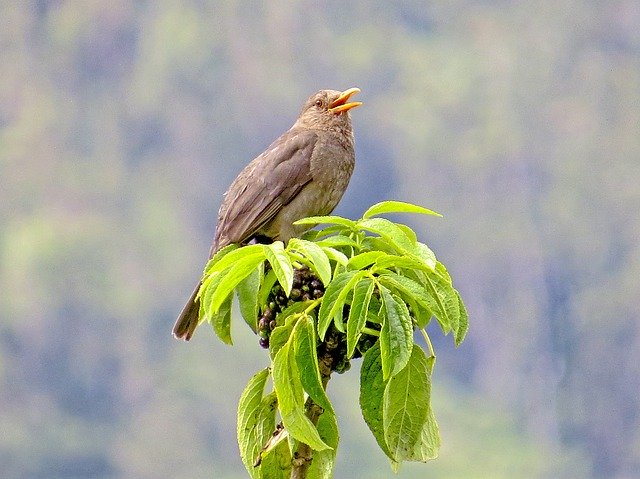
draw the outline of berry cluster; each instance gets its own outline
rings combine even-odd
[[[278,282],[274,285],[267,299],[267,303],[258,322],[258,328],[257,332],[260,338],[259,342],[260,346],[266,349],[269,347],[269,337],[277,325],[276,316],[286,308],[297,302],[318,299],[324,295],[324,286],[309,268],[305,266],[294,270],[293,286],[288,298]],[[317,346],[318,358],[330,356],[331,370],[341,374],[349,370],[351,365],[347,353],[346,334],[339,332],[333,323],[325,335],[324,341]],[[378,337],[368,334],[362,334],[357,344],[353,358],[359,358],[377,341]],[[343,316],[346,325],[349,315],[350,305],[344,305]],[[367,322],[368,329],[380,330],[380,324]]]
[[[325,341],[318,346],[318,356],[320,357],[325,354],[330,354],[332,359],[331,362],[332,366],[331,370],[341,374],[349,370],[351,366],[350,359],[347,355],[347,345],[346,334],[342,333],[336,329],[335,325],[331,324],[325,336]],[[357,344],[351,359],[356,359],[362,357],[367,350],[374,345],[378,338],[375,336],[367,334],[362,334]],[[368,322],[367,325],[370,329],[380,330],[380,325]],[[346,324],[349,312],[349,306],[345,306],[343,316]]]
[[[292,288],[288,298],[279,283],[276,283],[272,289],[267,299],[267,305],[263,311],[258,323],[258,334],[260,337],[259,343],[265,349],[269,347],[269,337],[272,330],[277,326],[276,319],[277,314],[289,306],[296,302],[317,299],[324,295],[324,285],[320,281],[307,266],[294,269]]]

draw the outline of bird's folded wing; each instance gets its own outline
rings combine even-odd
[[[312,178],[310,167],[311,158],[317,141],[317,134],[311,131],[290,130],[279,138],[264,152],[250,163],[231,185],[226,195],[219,213],[219,220],[211,253],[228,243],[241,243],[248,240],[277,215],[279,211],[293,199]]]

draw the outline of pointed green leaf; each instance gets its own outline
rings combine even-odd
[[[288,243],[287,248],[293,250],[298,251],[311,261],[311,268],[318,276],[324,285],[328,285],[331,280],[331,267],[329,259],[323,249],[315,243],[297,238],[292,238]]]
[[[323,297],[318,316],[318,334],[321,340],[323,340],[327,330],[338,314],[342,315],[343,307],[348,294],[355,285],[356,282],[364,276],[365,271],[346,271],[336,276],[328,286]]]
[[[296,363],[301,374],[300,378],[304,389],[311,397],[315,403],[321,406],[324,410],[333,413],[333,409],[331,404],[322,385],[317,356],[314,321],[308,316],[304,316],[298,320],[293,332],[293,341]]]
[[[381,251],[373,250],[375,251],[367,251],[356,255],[349,258],[347,265],[348,269],[356,270],[363,269],[368,266],[376,262],[380,257],[387,256],[387,254]]]
[[[215,333],[225,344],[232,345],[233,343],[231,335],[231,309],[233,296],[229,295],[221,304],[216,313],[211,314],[208,318],[212,326]]]
[[[386,287],[379,285],[383,306],[385,320],[380,333],[380,342],[383,376],[385,380],[395,375],[405,367],[410,357],[413,346],[413,325],[406,306],[402,300],[392,295]]]
[[[293,267],[289,258],[285,252],[283,243],[281,241],[277,241],[269,245],[263,245],[265,255],[275,273],[277,278],[285,293],[288,296],[291,292],[293,280]]]
[[[457,331],[460,326],[460,305],[458,295],[456,291],[446,277],[441,275],[438,271],[425,274],[425,285],[431,299],[432,306],[432,310],[445,335],[452,331]]]
[[[355,226],[355,222],[352,220],[344,218],[339,216],[332,215],[330,216],[317,216],[301,219],[293,223],[295,225],[306,225],[329,224],[334,224],[343,226],[348,228],[352,228]]]
[[[440,437],[439,430],[436,419],[431,407],[429,407],[420,437],[414,448],[413,452],[405,460],[424,462],[437,458],[441,442]]]
[[[302,237],[307,240],[316,242],[319,246],[321,242],[335,236],[340,237],[349,237],[343,235],[349,234],[350,229],[343,226],[337,225],[331,225],[318,230],[311,230],[306,232]]]
[[[239,261],[247,256],[259,254],[263,251],[264,246],[256,244],[257,245],[249,245],[238,248],[236,245],[230,245],[217,252],[207,265],[205,271],[205,276],[223,271],[237,263]]]
[[[217,263],[225,256],[229,253],[239,248],[239,245],[235,244],[229,244],[219,250],[210,258],[205,267],[203,274],[203,279],[210,274],[210,269]]]
[[[376,261],[374,271],[393,268],[398,268],[412,270],[419,270],[427,272],[433,272],[433,268],[430,268],[419,259],[406,256],[385,254],[387,255],[380,256]]]
[[[269,349],[271,358],[274,359],[279,350],[288,342],[292,332],[294,323],[289,322],[285,324],[278,326],[272,331],[269,340]]]
[[[385,428],[385,441],[394,460],[400,462],[413,456],[416,445],[421,437],[429,409],[430,399],[430,378],[427,372],[427,359],[423,351],[419,346],[412,349],[407,365],[390,378],[385,388],[383,402],[383,421]]]
[[[314,450],[323,450],[330,447],[321,439],[317,429],[305,414],[304,403],[304,393],[299,370],[296,363],[291,339],[278,351],[273,361],[273,367],[272,374],[274,386],[278,397],[279,408],[283,423],[290,435],[297,440],[309,445]]]
[[[326,246],[322,246],[323,250],[329,258],[331,260],[335,261],[339,264],[344,266],[348,263],[348,259],[346,255],[338,250],[334,248]]]
[[[258,306],[267,306],[267,301],[272,289],[276,282],[277,278],[273,269],[269,269],[267,273],[263,277],[258,296]]]
[[[381,355],[379,343],[377,342],[365,353],[361,367],[360,382],[360,393],[359,400],[363,417],[365,421],[375,438],[379,446],[388,457],[392,458],[386,443],[384,435],[383,410],[383,400],[386,383],[383,378],[381,362]]]
[[[372,232],[377,234],[393,247],[396,251],[404,253],[412,253],[415,249],[415,242],[410,239],[403,230],[394,223],[384,218],[374,217],[376,218],[365,219],[358,222],[358,227],[363,230]]]
[[[407,225],[399,223],[395,223],[407,236],[413,243],[417,243],[417,236],[414,230]]]
[[[414,448],[413,452],[407,460],[426,462],[437,457],[441,441],[437,422],[429,401],[428,410],[420,437]],[[432,356],[426,358],[426,365],[425,376],[431,380],[432,373],[436,358]]]
[[[430,271],[434,271],[436,267],[437,260],[435,255],[431,249],[425,244],[420,242],[416,242],[415,249],[411,256],[424,264]]]
[[[237,422],[237,436],[242,460],[247,470],[252,478],[259,478],[259,471],[254,468],[253,465],[260,451],[268,439],[271,432],[267,432],[265,438],[264,433],[264,424],[265,416],[262,404],[264,389],[269,373],[268,367],[256,374],[250,379],[241,396],[238,407]],[[267,407],[267,411],[273,413],[273,424],[271,428],[275,427],[275,403],[271,407]],[[269,419],[267,415],[267,423]]]
[[[211,324],[217,336],[226,344],[232,344],[230,328],[230,318],[231,304],[233,296],[230,293],[225,299],[222,305],[218,307],[217,312],[212,309],[212,300],[217,290],[220,283],[224,278],[226,271],[221,273],[217,273],[206,278],[201,287],[199,293],[200,299],[200,306],[199,315],[200,321],[206,321]]]
[[[218,284],[211,298],[211,303],[209,307],[212,314],[215,314],[224,301],[232,294],[237,285],[261,265],[264,260],[264,254],[260,251],[254,254],[245,255],[231,266],[225,270],[225,273]]]
[[[264,274],[264,266],[261,262],[246,278],[239,282],[235,289],[241,314],[245,321],[255,333],[257,329],[258,313],[259,307],[258,300],[258,296],[261,284],[261,280]]]
[[[389,213],[414,213],[438,216],[442,218],[442,215],[436,212],[420,206],[409,203],[398,201],[384,201],[374,205],[367,209],[363,215],[363,218],[369,218],[377,215]]]
[[[285,429],[275,435],[277,436],[272,436],[267,442],[266,448],[260,453],[261,459],[261,464],[254,469],[259,470],[259,479],[289,479],[291,474],[292,464],[292,456],[288,440],[289,436]],[[277,407],[277,398],[275,392],[271,393],[274,398]],[[264,398],[265,401],[272,395]],[[272,435],[275,429],[276,428],[272,428]]]
[[[352,357],[361,334],[361,329],[365,326],[371,298],[374,288],[374,282],[368,278],[364,278],[356,284],[347,324],[347,357],[350,358]]]
[[[390,271],[386,271],[378,276],[378,280],[395,294],[397,294],[407,301],[412,301],[419,305],[429,311],[433,303],[429,301],[428,292],[425,286],[422,285],[408,277]]]
[[[459,301],[458,307],[460,314],[457,328],[454,332],[455,345],[458,346],[462,343],[465,337],[469,327],[468,320],[468,314],[465,306],[459,293],[456,291],[457,296]]]
[[[344,235],[338,234],[334,234],[323,239],[318,241],[317,244],[321,246],[334,247],[338,247],[347,246],[355,248],[358,248],[359,246],[356,241],[349,237]]]

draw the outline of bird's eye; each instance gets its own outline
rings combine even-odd
[[[323,106],[323,102],[322,99],[317,99],[315,102],[315,106],[319,108],[320,108]]]

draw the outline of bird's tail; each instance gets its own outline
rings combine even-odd
[[[176,338],[185,340],[186,341],[190,340],[199,322],[199,317],[200,301],[196,297],[199,290],[200,284],[198,284],[179,316],[173,328],[173,334]]]

